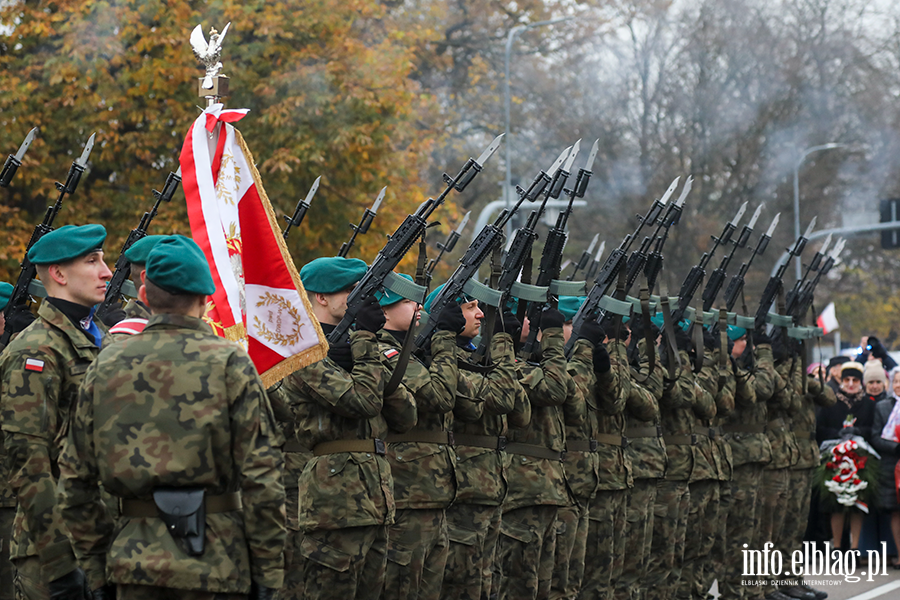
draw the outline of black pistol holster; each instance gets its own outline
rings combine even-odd
[[[205,543],[205,522],[206,512],[204,487],[196,488],[160,488],[153,491],[153,498],[161,519],[165,523],[167,531],[188,555],[199,556],[203,554]]]

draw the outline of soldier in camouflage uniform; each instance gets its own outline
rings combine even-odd
[[[766,404],[773,392],[774,368],[771,345],[760,344],[754,349],[747,346],[746,330],[729,325],[729,336],[736,341],[731,355],[736,359],[733,364],[736,387],[734,412],[725,418],[723,425],[725,436],[731,447],[733,459],[733,474],[730,493],[731,501],[726,517],[725,548],[722,553],[724,557],[722,571],[716,572],[720,592],[724,598],[739,600],[749,597],[748,588],[741,585],[743,569],[742,553],[745,548],[754,549],[761,515],[758,509],[760,482],[764,465],[771,460],[771,447],[765,432],[767,419]]]
[[[626,437],[628,441],[626,453],[631,462],[634,485],[629,494],[626,507],[626,525],[624,533],[624,567],[621,575],[615,583],[615,599],[620,600],[639,599],[643,596],[642,581],[648,567],[652,544],[653,522],[653,508],[656,498],[658,481],[664,476],[666,467],[666,450],[660,423],[659,402],[663,395],[663,370],[658,361],[650,372],[645,339],[641,338],[634,346],[637,361],[641,369],[640,373],[632,372],[631,392],[626,403]]]
[[[510,427],[506,449],[511,461],[508,473],[508,493],[504,502],[499,549],[500,579],[493,587],[498,590],[497,598],[522,599],[548,598],[555,561],[557,509],[571,504],[562,463],[565,446],[564,408],[567,403],[570,411],[580,400],[575,384],[567,371],[567,363],[563,351],[563,313],[548,306],[540,316],[540,323],[530,324],[540,328],[540,352],[532,359],[540,362],[518,360],[516,364],[520,382],[526,393],[531,411],[530,422],[524,427]]]
[[[589,507],[597,492],[599,484],[599,458],[596,452],[597,418],[597,409],[594,397],[595,379],[593,364],[594,344],[601,344],[604,336],[598,324],[589,321],[582,330],[582,338],[575,342],[573,352],[566,366],[576,388],[575,402],[564,404],[566,451],[564,462],[565,476],[576,503],[558,508],[556,555],[550,598],[554,600],[573,600],[578,596],[583,579],[589,522]],[[558,307],[567,320],[563,328],[566,343],[571,333],[571,320],[583,302],[585,298],[559,297]],[[591,408],[589,411],[586,398],[590,398]],[[589,336],[591,327],[595,329],[593,337]]]
[[[816,406],[825,407],[834,405],[837,400],[833,390],[818,379],[807,377],[802,367],[803,362],[799,356],[795,355],[790,379],[794,397],[790,412],[792,430],[798,449],[798,457],[790,469],[789,501],[786,512],[784,534],[784,548],[787,556],[795,550],[801,550],[804,536],[808,521],[812,495],[812,483],[813,473],[820,460],[819,447],[816,441]],[[780,591],[791,597],[809,600],[813,598],[824,598],[824,592],[817,592],[804,583],[801,575],[793,585],[783,586]],[[806,350],[791,340],[796,346],[795,351],[801,355]]]
[[[84,574],[78,569],[70,542],[66,536],[56,496],[59,448],[79,386],[89,366],[100,351],[106,327],[93,321],[93,305],[102,301],[111,272],[104,262],[101,248],[106,236],[105,229],[99,225],[65,226],[46,235],[33,245],[28,254],[48,292],[38,311],[38,319],[7,346],[0,359],[0,380],[2,387],[0,410],[10,485],[18,503],[12,534],[10,553],[17,569],[15,586],[17,597],[24,600],[48,598],[51,592],[61,593],[85,588]]]
[[[283,580],[284,492],[279,476],[283,465],[279,436],[267,396],[251,359],[241,347],[215,335],[203,321],[207,295],[216,291],[205,257],[193,240],[173,235],[156,246],[148,258],[146,281],[138,295],[154,312],[144,332],[107,347],[88,370],[81,385],[70,428],[59,460],[61,512],[80,563],[84,566],[91,588],[106,587],[94,592],[94,599],[148,600],[159,598],[247,598],[265,600],[273,598]],[[188,515],[197,515],[200,548],[187,547],[177,528],[159,514],[168,510],[179,523],[191,522]],[[100,497],[100,486],[120,500],[120,516],[110,515]],[[203,495],[191,506],[185,493],[202,490]],[[180,510],[166,508],[165,494]]]
[[[709,427],[717,411],[716,398],[718,391],[718,366],[709,352],[704,352],[703,368],[695,376],[696,383],[694,400],[692,404],[692,432],[697,442],[691,447],[693,462],[689,483],[689,512],[686,527],[691,537],[690,543],[686,543],[674,597],[680,600],[688,600],[694,597],[695,590],[699,585],[703,562],[711,551],[714,544],[719,504],[719,471],[717,467],[722,461],[715,439],[717,432]],[[703,590],[700,597],[705,597],[707,590]]]
[[[625,454],[625,417],[623,412],[630,393],[630,368],[627,362],[625,343],[610,338],[608,351],[602,344],[595,345],[593,357],[595,382],[593,403],[598,407],[597,453],[599,458],[599,490],[590,506],[585,571],[579,598],[612,598],[613,587],[624,566],[623,552],[625,521],[625,510],[629,488],[633,485],[630,462]],[[619,324],[620,337],[627,337],[628,331],[624,324]]]
[[[10,537],[16,510],[16,502],[15,497],[9,485],[9,472],[7,466],[6,454],[3,442],[2,431],[0,431],[0,600],[10,600],[14,599],[13,588],[14,567],[10,559]],[[10,283],[0,281],[0,336],[5,330],[6,325],[4,313],[14,288]]]
[[[688,353],[690,341],[680,327],[676,327],[675,342],[678,348],[678,359],[667,352],[661,356],[662,364],[667,366],[669,360],[677,360],[679,365],[676,370],[677,376],[674,381],[666,379],[660,405],[661,421],[667,457],[666,477],[659,481],[654,509],[652,543],[649,563],[643,585],[645,592],[644,597],[653,600],[670,600],[675,597],[676,586],[681,575],[682,562],[685,550],[685,540],[690,503],[689,480],[699,451],[696,446],[697,438],[693,431],[694,414],[692,409],[695,403],[708,404],[703,397],[704,392],[697,384],[692,373]]]
[[[456,495],[455,460],[450,431],[459,375],[456,354],[456,335],[462,331],[465,321],[459,306],[442,314],[431,340],[428,364],[411,355],[402,381],[416,399],[417,427],[403,433],[390,430],[387,457],[391,467],[396,508],[395,519],[388,532],[387,565],[383,595],[384,600],[435,600],[439,598],[448,552],[448,541],[445,511]],[[418,322],[418,303],[386,290],[378,295],[385,314],[385,327],[378,333],[379,349],[389,362],[391,370],[395,369],[414,313]]]
[[[700,600],[705,599],[714,581],[723,576],[722,567],[726,543],[727,516],[731,505],[731,482],[733,475],[733,457],[730,443],[724,436],[722,425],[735,408],[736,383],[728,350],[727,325],[723,324],[716,335],[707,330],[704,334],[707,357],[697,381],[715,398],[715,417],[707,423],[712,453],[715,479],[713,497],[715,503],[706,511],[714,513],[699,523],[704,541],[708,545],[697,558],[692,583],[691,597]]]
[[[376,333],[385,324],[384,315],[376,299],[370,298],[359,312],[349,343],[333,343],[328,358],[301,369],[285,379],[280,393],[285,399],[294,418],[287,433],[292,436],[284,446],[289,456],[285,477],[288,486],[297,486],[297,521],[288,520],[288,543],[292,556],[282,595],[286,599],[348,598],[378,598],[383,589],[387,552],[387,530],[394,518],[393,482],[385,449],[389,424],[394,431],[406,431],[416,424],[415,401],[403,384],[389,397],[383,391],[390,374],[386,357],[379,351]],[[366,273],[366,264],[358,259],[331,257],[316,259],[302,268],[300,276],[312,303],[314,313],[327,334],[343,318],[350,289]]]
[[[765,543],[772,542],[778,550],[785,524],[786,510],[790,496],[790,467],[797,459],[799,452],[795,439],[790,430],[789,415],[794,397],[790,383],[791,362],[784,344],[777,341],[772,346],[775,363],[774,376],[774,392],[767,405],[768,414],[767,433],[772,452],[772,459],[764,468],[761,480],[759,509],[761,515],[757,539],[750,547],[754,549],[762,549]],[[768,585],[757,588],[750,597],[754,600],[764,595],[776,600],[784,600],[786,596],[776,590],[773,579],[769,578]],[[762,338],[760,343],[769,342],[768,338]]]
[[[500,531],[501,505],[507,491],[508,458],[504,450],[507,431],[506,415],[515,411],[524,422],[527,405],[524,393],[516,378],[512,338],[509,333],[494,333],[491,343],[491,358],[497,366],[488,375],[460,370],[454,409],[453,432],[456,445],[457,496],[446,512],[450,545],[440,598],[470,600],[478,600],[489,597],[492,583],[492,570]],[[475,347],[471,341],[479,332],[483,313],[475,300],[463,296],[457,299],[466,321],[463,331],[456,338],[458,359],[468,360]],[[442,288],[438,286],[425,302],[426,312]],[[498,329],[502,332],[505,320],[498,317]]]

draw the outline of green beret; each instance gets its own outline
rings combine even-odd
[[[106,238],[106,229],[100,224],[89,224],[81,226],[66,225],[45,235],[32,246],[27,253],[28,258],[34,265],[46,265],[59,264],[67,262],[101,249]]]
[[[432,305],[445,284],[441,284],[432,291],[427,297],[423,306],[425,312],[430,314]],[[454,300],[459,304],[469,302],[475,299],[463,294]]]
[[[9,302],[14,289],[14,286],[6,282],[0,282],[0,311],[4,310]]]
[[[558,299],[558,309],[564,316],[567,321],[571,321],[584,302],[586,297],[564,296],[560,296]]]
[[[368,268],[363,260],[354,258],[332,257],[320,257],[304,265],[300,272],[301,281],[306,291],[315,293],[330,294],[346,290],[361,280]]]
[[[146,264],[146,278],[158,287],[171,294],[198,295],[212,295],[216,290],[207,260],[200,248],[192,239],[179,235],[171,235],[158,242],[150,252]]]
[[[662,312],[658,312],[651,318],[651,322],[662,330],[664,327],[664,318]],[[691,323],[688,319],[684,319],[676,325],[681,328],[685,332],[689,330]]]
[[[404,299],[405,297],[386,288],[385,289],[377,291],[374,295],[381,307],[388,307]],[[415,281],[410,275],[401,273],[399,276],[411,282]]]
[[[127,260],[131,263],[142,265],[146,265],[149,254],[156,244],[167,237],[163,235],[151,235],[142,238],[130,246],[124,255]]]
[[[727,325],[727,334],[730,340],[736,341],[743,337],[747,334],[747,330],[744,328],[732,325]]]

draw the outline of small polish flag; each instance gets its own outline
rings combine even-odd
[[[836,317],[834,303],[832,302],[827,305],[817,319],[817,326],[823,329],[824,333],[827,334],[839,328],[839,324]]]
[[[44,361],[42,360],[28,358],[25,362],[25,370],[37,372],[42,372],[44,367]]]
[[[390,359],[400,354],[396,349],[388,349],[383,353],[386,358]]]

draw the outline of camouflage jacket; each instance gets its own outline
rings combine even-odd
[[[666,480],[686,481],[690,478],[694,467],[695,456],[699,453],[693,428],[694,418],[693,407],[696,397],[703,391],[695,381],[687,353],[680,350],[679,355],[681,365],[677,370],[677,376],[674,382],[665,388],[660,403],[661,420],[667,456]]]
[[[135,299],[129,299],[123,308],[126,319],[133,318],[137,318],[150,319],[151,314],[147,307],[142,303]]]
[[[650,479],[663,477],[666,469],[666,449],[661,433],[659,401],[663,392],[663,368],[657,361],[654,368],[642,384],[633,379],[636,373],[632,373],[631,391],[626,403],[626,437],[628,441],[626,456],[630,462],[634,479]],[[641,361],[641,372],[646,375],[649,365],[644,340],[639,340],[638,349]]]
[[[624,410],[631,392],[631,380],[630,367],[627,360],[627,349],[622,341],[609,340],[608,347],[611,364],[610,371],[597,375],[597,382],[595,392],[599,409],[598,417],[598,446],[597,451],[600,467],[600,490],[615,490],[626,489],[633,486],[633,480],[630,461],[625,452],[625,436],[626,421]]]
[[[507,333],[492,335],[491,358],[498,366],[486,375],[460,370],[454,414],[453,430],[456,435],[456,447],[457,503],[499,506],[507,494],[507,470],[509,462],[508,455],[495,447],[482,447],[462,443],[459,436],[483,436],[496,439],[508,434],[506,414],[516,413],[518,423],[527,423],[529,408],[516,374],[512,339]],[[460,359],[469,360],[472,348],[457,348]]]
[[[394,487],[396,509],[425,509],[446,508],[453,501],[456,491],[456,480],[454,466],[455,454],[451,445],[425,442],[405,441],[390,443],[387,457],[390,464]],[[410,357],[402,383],[413,394],[416,403],[417,421],[415,428],[405,433],[413,436],[418,432],[448,432],[452,425],[452,411],[456,398],[458,373],[455,337],[451,332],[438,331],[433,334],[431,345],[431,364],[427,367],[414,356]],[[395,368],[402,346],[390,332],[383,330],[378,335],[380,352],[387,359],[391,372]]]
[[[100,350],[65,314],[45,300],[37,311],[39,318],[12,340],[0,357],[0,380],[2,387],[0,414],[10,476],[9,482],[18,502],[10,543],[11,558],[39,556],[44,580],[51,581],[75,570],[76,563],[60,512],[56,494],[59,452],[82,379]],[[103,323],[97,325],[105,332]]]
[[[580,505],[585,506],[595,497],[599,486],[599,457],[596,452],[577,450],[572,449],[574,443],[589,444],[591,439],[596,439],[598,431],[598,409],[595,392],[596,380],[593,370],[593,346],[585,340],[577,340],[572,355],[569,360],[567,368],[576,389],[575,402],[571,404],[567,403],[563,405],[566,428],[565,434],[567,447],[564,463],[565,475],[571,491]]]
[[[396,431],[406,431],[415,424],[415,400],[403,384],[388,398],[384,398],[384,387],[390,375],[385,357],[379,350],[375,334],[357,330],[349,335],[354,368],[350,374],[328,358],[301,369],[285,379],[283,388],[294,417],[290,433],[299,447],[292,458],[294,466],[305,463],[298,477],[298,518],[296,526],[300,531],[327,530],[392,523],[395,509],[392,478],[387,457],[374,451],[375,441],[387,438],[389,422]],[[373,451],[333,452],[314,457],[314,449],[323,442],[373,440]]]
[[[771,459],[771,447],[766,434],[767,412],[766,403],[772,394],[772,371],[773,367],[771,346],[763,345],[756,348],[756,364],[753,372],[744,369],[734,362],[733,367],[736,386],[735,395],[735,410],[724,419],[723,425],[725,436],[731,447],[734,467],[752,463],[768,463]]]
[[[516,365],[520,383],[524,389],[531,409],[530,422],[523,428],[509,426],[507,451],[510,455],[510,465],[508,473],[508,493],[503,505],[505,511],[527,506],[542,505],[567,505],[571,503],[566,487],[564,468],[560,459],[565,450],[565,429],[563,405],[578,403],[575,385],[567,371],[567,363],[563,350],[564,341],[562,328],[551,328],[542,332],[540,364],[518,361]],[[560,458],[552,459],[529,455],[529,450],[550,450],[556,453]],[[522,444],[536,448],[522,448]]]
[[[282,466],[281,440],[264,387],[250,358],[240,346],[215,335],[202,320],[182,315],[154,315],[143,333],[104,348],[84,378],[60,460],[60,498],[62,513],[78,558],[95,588],[105,580],[119,584],[150,585],[224,593],[248,593],[251,580],[270,587],[280,587],[283,577],[282,547],[285,537],[284,491],[280,478]],[[195,558],[184,553],[159,518],[118,518],[108,513],[100,495],[100,485],[114,497],[150,501],[155,488],[203,487],[209,497],[240,491],[243,510],[206,514],[206,547],[203,555]]]
[[[787,468],[794,464],[799,458],[799,450],[794,436],[791,431],[790,413],[794,410],[793,405],[797,399],[793,389],[791,372],[793,363],[800,364],[800,359],[795,360],[787,360],[775,366],[774,373],[774,392],[768,403],[768,412],[767,435],[772,449],[772,460],[766,465],[766,469],[780,469]]]
[[[821,383],[818,379],[809,378],[803,373],[802,364],[800,360],[796,362],[801,364],[801,368],[795,368],[792,374],[792,379],[795,397],[790,414],[792,430],[798,449],[798,457],[792,466],[795,469],[810,469],[818,466],[820,459],[819,446],[816,440],[816,406],[827,407],[834,405],[837,401],[836,396],[830,387]],[[807,389],[805,394],[803,388],[804,378],[806,379]]]
[[[700,373],[694,374],[698,390],[695,395],[693,406],[694,415],[693,430],[697,438],[697,443],[695,447],[694,466],[690,480],[691,482],[710,479],[719,479],[719,470],[722,460],[719,447],[715,440],[716,436],[712,424],[717,412],[716,398],[719,388],[719,370],[716,352],[705,351],[704,363]],[[733,403],[733,394],[731,398]]]

